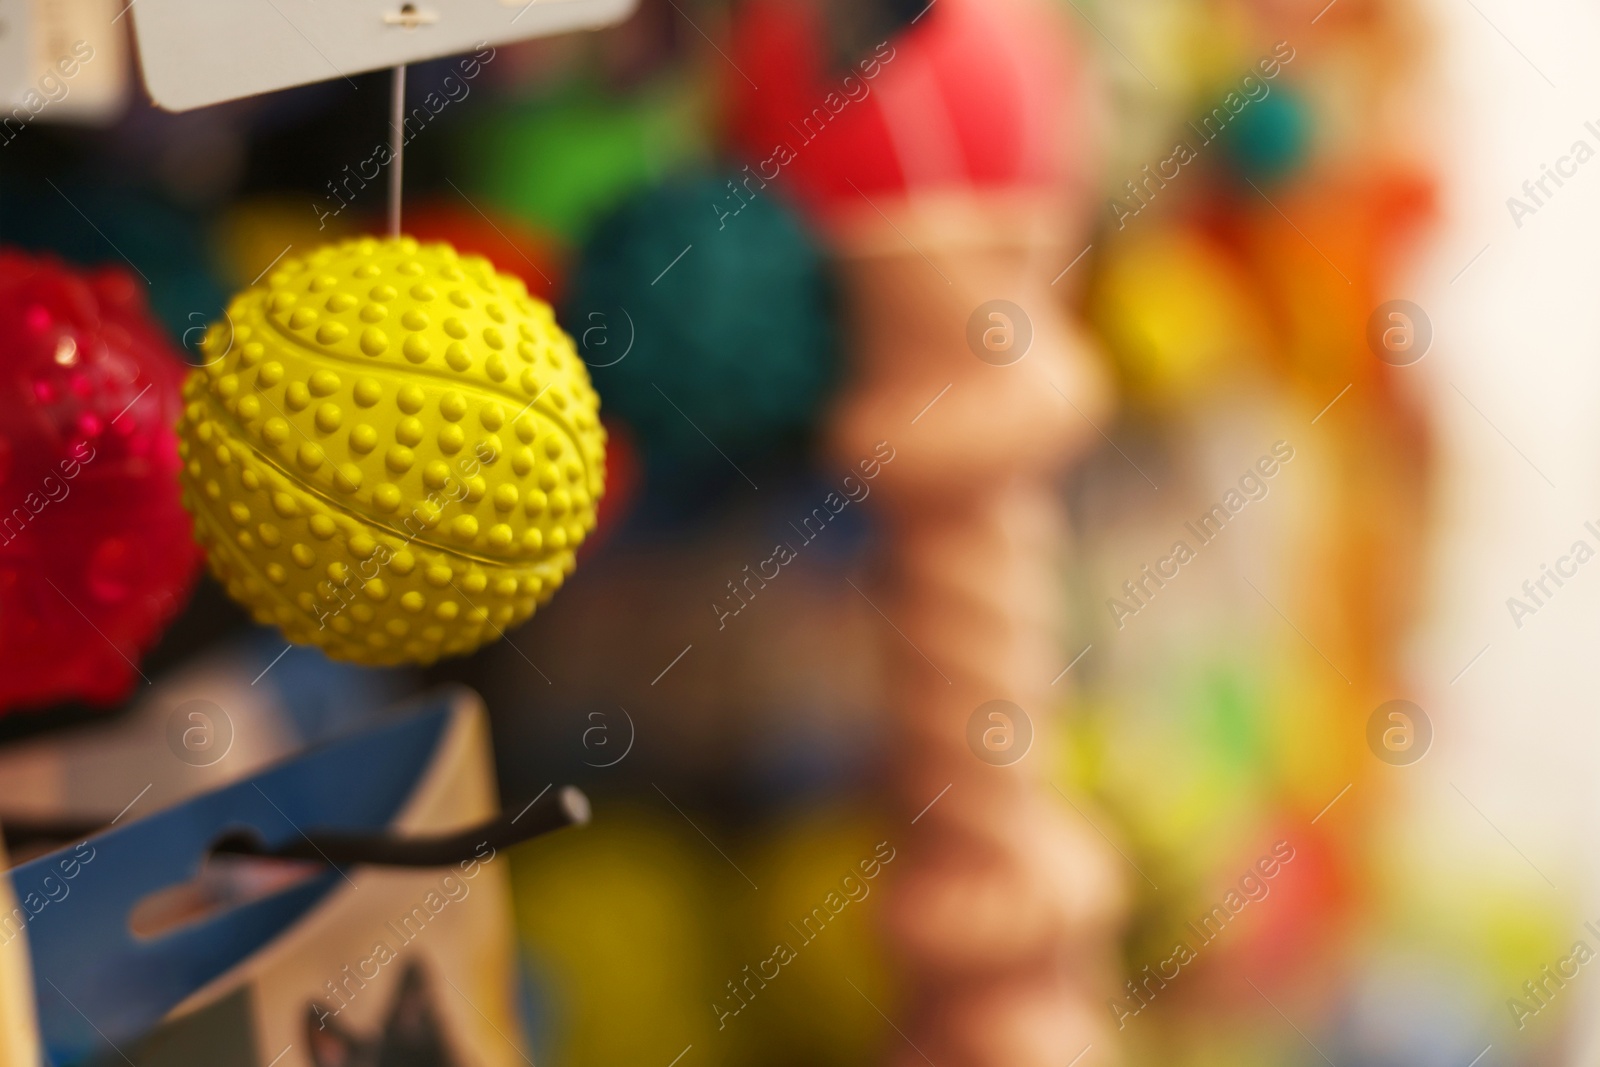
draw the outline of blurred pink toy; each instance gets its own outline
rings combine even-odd
[[[1109,401],[1099,371],[1063,311],[1067,286],[1051,287],[1086,244],[1091,135],[1083,69],[1052,7],[1029,0],[942,0],[848,71],[824,74],[817,12],[801,3],[770,0],[752,5],[734,35],[734,61],[759,79],[759,91],[735,82],[729,125],[754,174],[807,205],[831,239],[843,276],[845,332],[855,369],[830,431],[835,459],[851,465],[887,445],[896,455],[873,498],[888,532],[881,584],[863,590],[891,623],[890,786],[906,847],[884,911],[910,1006],[893,1062],[958,1067],[1062,1067],[1094,1044],[1098,1065],[1116,1058],[1104,993],[1114,988],[1121,883],[1096,832],[1052,790],[1047,775],[1051,713],[1061,697],[1056,564],[1065,538],[1053,478],[1087,440]],[[983,710],[994,701],[1010,702],[998,719]]]

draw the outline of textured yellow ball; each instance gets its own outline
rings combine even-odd
[[[318,645],[331,657],[374,665],[419,662],[470,652],[532,614],[574,568],[574,550],[595,523],[595,503],[603,491],[605,436],[586,369],[548,307],[480,257],[460,256],[447,245],[365,238],[332,245],[276,265],[266,280],[234,297],[226,321],[212,324],[203,344],[207,363],[185,382],[181,443],[184,495],[214,576],[262,623],[278,625],[292,642]]]

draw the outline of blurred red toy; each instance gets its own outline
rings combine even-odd
[[[407,208],[404,219],[404,232],[422,242],[441,241],[451,245],[462,255],[474,254],[484,256],[499,270],[521,278],[532,295],[551,303],[557,303],[562,293],[563,257],[557,240],[521,221],[498,214],[482,214],[475,206],[435,200]]]
[[[148,315],[141,285],[123,270],[72,271],[53,260],[0,251],[0,712],[75,698],[103,704],[122,698],[138,674],[137,662],[182,606],[190,589],[199,559],[189,517],[179,501],[176,426],[184,365]]]
[[[1069,105],[1083,98],[1084,65],[1060,32],[1056,12],[1038,4],[943,0],[904,30],[862,55],[847,69],[829,70],[823,16],[811,0],[754,0],[742,8],[733,28],[731,53],[740,70],[761,71],[759,92],[738,76],[726,78],[729,135],[737,154],[749,162],[752,187],[774,180],[809,207],[824,214],[887,197],[972,190],[1004,193],[1076,185],[1092,180],[1085,113]]]
[[[615,418],[601,419],[607,433],[605,494],[596,505],[597,525],[579,548],[579,560],[593,555],[600,545],[608,541],[627,516],[643,483],[643,473],[634,432],[626,425]]]

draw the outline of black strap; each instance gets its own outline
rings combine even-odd
[[[573,786],[547,790],[532,801],[477,826],[444,835],[398,837],[385,833],[354,833],[313,828],[278,848],[269,849],[253,831],[237,831],[214,843],[211,852],[276,859],[323,862],[340,867],[363,864],[399,867],[442,867],[481,858],[479,850],[485,845],[498,850],[567,826],[587,824],[591,810],[586,796]],[[79,819],[47,820],[20,817],[0,820],[8,847],[15,850],[27,845],[54,844],[81,840],[105,828],[105,822]]]

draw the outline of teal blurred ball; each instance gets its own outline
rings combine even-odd
[[[801,439],[817,419],[835,376],[837,343],[832,292],[825,256],[800,216],[778,197],[776,185],[745,171],[733,178],[676,178],[636,196],[600,223],[585,246],[571,280],[564,320],[610,413],[619,415],[636,430],[648,455],[690,468],[722,463],[718,450],[735,459],[757,457],[785,442]]]
[[[1251,180],[1274,181],[1290,175],[1303,164],[1307,155],[1310,137],[1310,116],[1305,102],[1289,90],[1279,86],[1263,99],[1251,102],[1229,127],[1225,148],[1236,169]]]

